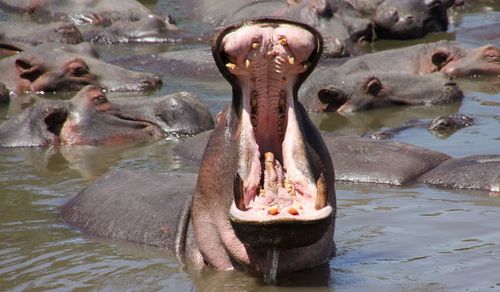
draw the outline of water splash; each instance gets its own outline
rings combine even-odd
[[[266,269],[264,275],[264,282],[267,284],[272,284],[276,283],[276,279],[278,267],[279,259],[279,250],[276,248],[270,248],[267,250]]]

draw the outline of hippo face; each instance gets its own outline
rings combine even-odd
[[[373,19],[377,35],[383,38],[392,38],[405,39],[421,37],[428,32],[437,31],[446,31],[448,23],[446,8],[441,0],[386,0],[377,8]]]
[[[31,92],[62,91],[76,91],[90,84],[98,85],[110,91],[139,91],[154,90],[161,86],[161,78],[153,74],[130,71],[114,65],[106,63],[97,58],[94,50],[87,45],[67,46],[55,46],[49,43],[30,48],[14,56],[0,60],[0,67],[5,73],[0,76],[0,82],[4,83],[8,89],[16,93]]]
[[[461,99],[463,95],[456,83],[450,80],[440,73],[425,75],[418,75],[398,73],[387,73],[379,72],[374,75],[368,73],[355,73],[340,77],[338,81],[331,82],[327,85],[317,89],[317,97],[312,100],[308,100],[306,107],[313,111],[317,111],[347,113],[365,110],[380,107],[392,105],[432,105],[452,102]]]
[[[207,108],[202,105],[200,100],[188,93],[133,101],[129,104],[125,101],[110,102],[105,95],[102,88],[94,85],[89,85],[80,90],[70,101],[54,100],[41,100],[14,118],[7,121],[0,126],[0,147],[15,147],[61,145],[98,145],[121,144],[139,140],[151,140],[173,134],[195,134],[213,128],[213,121]]]
[[[75,57],[64,60],[60,60],[55,64],[51,64],[35,56],[24,57],[16,58],[15,65],[19,82],[16,86],[16,91],[21,92],[30,91],[37,92],[65,90],[77,90],[86,85],[91,84],[97,84],[98,79],[96,75],[90,73],[89,67],[83,59]]]
[[[484,75],[500,75],[500,50],[496,47],[492,45],[487,45],[476,49],[472,50],[460,55],[455,55],[450,51],[445,49],[436,51],[432,56],[432,62],[437,68],[449,76],[456,77],[460,77]]]
[[[193,200],[192,214],[195,237],[201,253],[208,264],[219,269],[230,269],[235,262],[258,271],[264,271],[267,248],[295,248],[297,254],[280,251],[280,271],[290,271],[305,268],[303,260],[311,265],[326,261],[332,254],[335,205],[334,175],[329,155],[319,133],[305,113],[297,98],[297,90],[318,62],[322,48],[322,39],[318,32],[304,24],[278,19],[263,18],[244,22],[238,25],[227,27],[216,38],[212,48],[214,59],[223,76],[231,83],[233,91],[232,104],[218,118],[218,123],[206,148]]]
[[[107,99],[100,87],[94,86],[87,86],[78,93],[70,102],[68,114],[61,127],[59,134],[59,140],[62,145],[85,145],[108,144],[119,144],[134,141],[161,137],[163,133],[160,127],[151,119],[142,119],[121,110]]]

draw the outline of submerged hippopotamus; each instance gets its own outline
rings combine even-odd
[[[84,41],[83,37],[79,29],[74,24],[65,22],[57,22],[45,24],[40,24],[29,22],[0,22],[0,55],[10,55],[22,51],[30,47],[49,42],[58,42],[64,44],[77,44]]]
[[[389,139],[400,133],[402,131],[412,128],[425,128],[429,130],[434,136],[441,138],[445,138],[451,135],[459,129],[473,125],[473,118],[469,116],[462,114],[456,113],[452,114],[443,116],[439,116],[429,121],[425,120],[413,120],[407,121],[404,125],[390,129],[381,130],[370,134],[369,136],[373,139],[380,140]]]
[[[179,256],[186,256],[195,262],[208,265],[218,270],[227,270],[239,267],[268,274],[271,279],[274,275],[306,268],[326,262],[335,254],[333,238],[336,206],[333,169],[330,157],[318,131],[313,125],[297,98],[297,92],[301,84],[317,64],[322,50],[322,39],[319,33],[307,25],[279,19],[256,19],[225,28],[214,41],[213,54],[219,69],[233,87],[233,97],[231,105],[219,115],[216,128],[211,135],[203,157],[195,187],[191,181],[193,177],[172,174],[141,190],[143,195],[137,196],[136,187],[125,191],[108,189],[108,182],[116,183],[116,176],[112,175],[103,178],[103,185],[90,187],[79,194],[62,208],[62,218],[71,225],[93,234],[118,239],[124,239],[149,244],[173,247]],[[175,182],[173,188],[159,194],[159,187],[165,180]],[[180,224],[175,213],[165,209],[182,210]],[[191,205],[189,191],[193,186],[194,192]],[[277,266],[271,262],[278,261]]]
[[[64,91],[78,90],[89,84],[99,85],[111,91],[140,91],[157,89],[161,84],[161,80],[158,76],[148,73],[143,73],[127,70],[117,66],[106,63],[95,57],[86,53],[88,45],[84,44],[73,46],[68,45],[60,47],[49,44],[44,44],[26,50],[13,56],[0,60],[0,70],[4,73],[0,74],[0,82],[4,83],[9,90],[16,93],[31,92]],[[83,50],[79,49],[83,45]]]
[[[47,23],[47,21],[61,21],[70,22],[78,26],[86,41],[107,43],[126,42],[164,42],[173,41],[182,36],[173,22],[168,19],[163,19],[153,13],[137,1],[131,0],[112,1],[112,0],[85,1],[69,0],[65,1],[53,0],[21,0],[0,0],[0,7],[8,11],[20,13],[30,16],[32,20],[41,23]]]
[[[301,89],[301,101],[309,112],[331,112],[348,113],[386,106],[395,105],[433,105],[449,103],[461,100],[463,95],[457,84],[439,72],[427,75],[421,75],[387,72],[373,72],[366,70],[350,74],[343,74],[335,68],[327,67],[315,71]]]
[[[349,60],[337,69],[345,73],[356,72],[362,68],[368,68],[373,71],[398,72],[404,72],[416,74],[426,74],[440,71],[452,77],[463,77],[479,75],[496,75],[500,74],[500,49],[492,45],[486,45],[478,48],[472,49],[461,47],[458,43],[449,41],[440,41],[433,43],[416,45],[399,49],[395,49],[373,53],[353,58]]]
[[[100,87],[93,85],[88,85],[79,92],[70,100],[40,100],[17,116],[5,122],[0,125],[0,147],[27,147],[57,145],[87,145],[118,144],[140,140],[158,138],[170,135],[192,135],[213,128],[213,120],[209,111],[198,98],[185,92],[156,98],[128,99],[109,101]]]
[[[330,0],[332,7],[336,10],[354,9],[365,17],[371,19],[373,23],[375,31],[378,37],[386,39],[406,39],[419,38],[430,32],[446,31],[448,26],[448,18],[446,8],[451,5],[451,1],[433,0]]]

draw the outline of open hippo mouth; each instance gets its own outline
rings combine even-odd
[[[233,104],[239,116],[238,124],[239,152],[237,172],[234,176],[234,199],[230,207],[229,216],[234,230],[241,241],[252,246],[291,248],[309,245],[319,240],[330,224],[333,210],[328,203],[328,191],[323,173],[312,166],[312,158],[305,138],[299,112],[301,106],[297,100],[297,92],[299,87],[317,63],[322,49],[322,38],[317,32],[307,26],[292,22],[270,19],[259,19],[245,22],[241,26],[227,28],[219,34],[213,49],[215,59],[220,71],[233,86]]]

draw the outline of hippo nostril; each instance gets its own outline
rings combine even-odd
[[[453,79],[449,79],[445,82],[445,86],[449,86],[453,87],[457,86],[457,83],[452,80]]]
[[[410,15],[408,15],[404,18],[404,22],[413,22],[415,20],[414,16]]]

